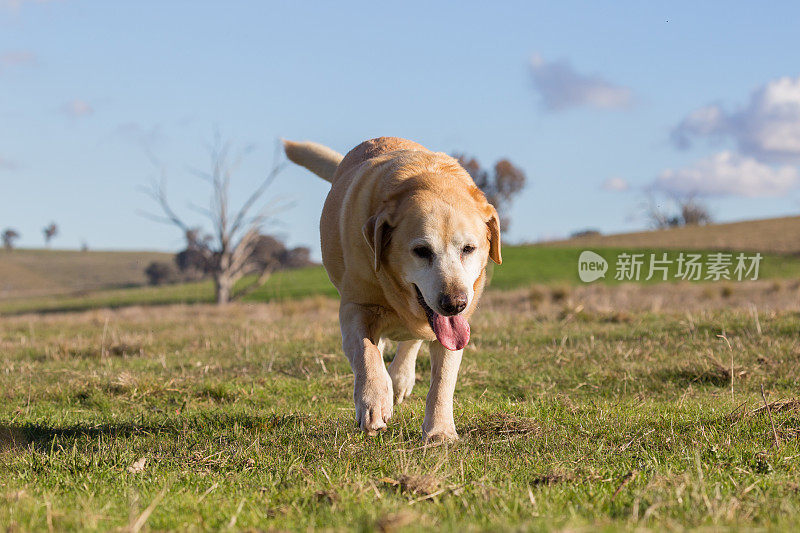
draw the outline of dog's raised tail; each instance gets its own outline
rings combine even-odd
[[[343,156],[337,152],[327,147],[317,143],[309,142],[296,142],[287,140],[283,140],[284,149],[288,159],[297,164],[304,167],[329,182],[332,182],[334,174],[339,164],[342,160]]]

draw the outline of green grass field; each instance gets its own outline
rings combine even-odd
[[[424,347],[417,365],[417,385],[410,399],[398,408],[386,434],[366,439],[353,425],[352,376],[340,347],[336,294],[321,267],[278,273],[244,302],[221,308],[210,305],[211,283],[94,291],[83,295],[4,300],[0,306],[0,523],[11,530],[446,530],[682,530],[687,528],[793,530],[800,526],[800,306],[800,258],[766,254],[758,283],[617,283],[612,276],[587,286],[576,277],[579,248],[505,247],[503,265],[493,269],[491,287],[475,317],[456,392],[456,425],[462,439],[448,446],[424,447],[420,432],[431,364]],[[610,260],[624,249],[594,249]]]
[[[387,433],[367,439],[353,427],[352,377],[341,351],[335,300],[324,298],[232,306],[222,311],[211,306],[174,306],[5,317],[0,335],[0,523],[14,530],[116,529],[255,530],[359,529],[364,530],[485,530],[751,528],[794,530],[800,523],[800,402],[795,399],[800,374],[799,313],[765,312],[757,322],[749,311],[633,313],[573,313],[566,309],[536,309],[512,294],[499,300],[490,294],[475,321],[456,392],[456,424],[462,440],[452,445],[425,449],[420,432],[430,367],[427,353],[420,356],[415,394],[398,409]],[[771,403],[772,424],[762,402],[761,385]]]
[[[213,300],[213,289],[211,281],[157,287],[137,287],[122,289],[99,290],[73,295],[58,295],[0,300],[0,314],[12,314],[26,312],[45,312],[85,310],[102,307],[114,308],[135,305],[159,305],[179,303],[205,303]],[[534,284],[557,285],[581,285],[577,272],[578,258],[583,248],[566,248],[535,246],[508,246],[503,249],[503,265],[492,268],[490,288],[506,290],[530,286]],[[275,273],[263,287],[247,296],[244,301],[255,302],[277,301],[317,295],[335,297],[337,293],[320,266]],[[800,256],[763,254],[759,279],[800,279]],[[614,257],[623,252],[661,255],[667,253],[669,259],[676,260],[678,252],[671,250],[632,249],[621,248],[594,248],[610,261],[610,270],[605,278],[595,283],[618,284],[613,275]],[[244,279],[239,286],[247,285],[252,280]]]

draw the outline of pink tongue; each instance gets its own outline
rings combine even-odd
[[[470,327],[466,319],[462,315],[450,316],[444,316],[434,312],[433,325],[433,330],[439,342],[447,349],[452,351],[461,350],[467,345],[470,335]]]

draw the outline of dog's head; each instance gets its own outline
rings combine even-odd
[[[464,182],[462,177],[461,183],[467,183],[467,187],[449,187],[417,188],[386,203],[363,227],[364,236],[374,255],[374,268],[378,271],[385,268],[405,293],[411,309],[420,317],[424,316],[439,341],[447,348],[453,350],[463,349],[469,339],[469,327],[466,317],[474,307],[476,295],[482,289],[483,273],[490,257],[496,264],[501,264],[500,241],[500,226],[497,212],[471,180]],[[418,182],[437,178],[423,176]]]

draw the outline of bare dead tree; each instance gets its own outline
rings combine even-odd
[[[276,163],[266,177],[237,210],[231,210],[229,192],[232,177],[250,150],[246,149],[231,159],[231,142],[223,142],[218,133],[209,151],[211,168],[209,172],[193,172],[212,186],[209,208],[189,206],[210,220],[210,233],[204,233],[201,226],[188,224],[176,214],[167,198],[166,179],[162,169],[161,180],[152,184],[145,192],[160,206],[163,216],[144,214],[149,218],[176,226],[181,229],[193,249],[204,255],[209,266],[215,289],[215,299],[218,304],[223,305],[254,290],[265,283],[273,270],[268,266],[250,260],[258,242],[262,226],[271,219],[276,209],[275,203],[269,203],[253,214],[255,207],[284,165]],[[247,274],[257,274],[257,279],[247,287],[234,294],[234,284]],[[278,161],[277,149],[274,161]]]
[[[650,194],[643,205],[644,216],[652,227],[656,229],[665,229],[675,227],[710,224],[713,220],[710,211],[705,205],[697,200],[694,195],[673,195],[661,200]]]

